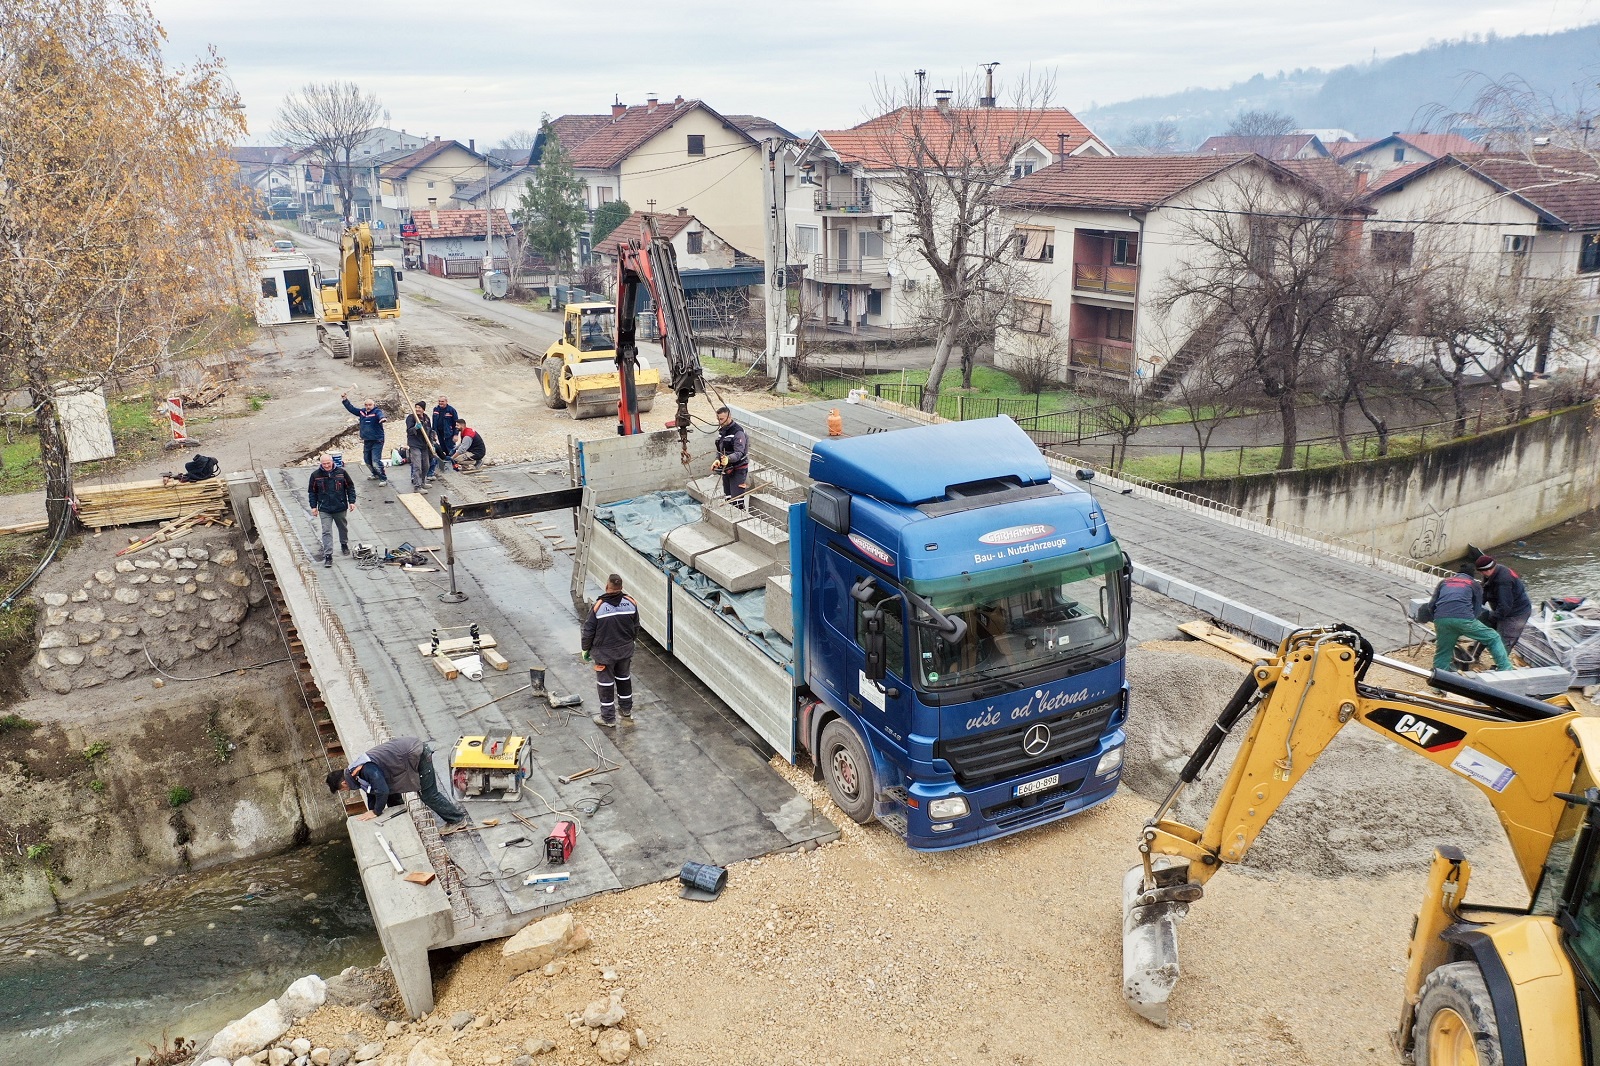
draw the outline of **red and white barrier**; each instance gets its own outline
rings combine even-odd
[[[170,396],[163,402],[162,409],[168,415],[171,428],[171,443],[188,443],[190,439],[185,426],[184,405],[182,396]]]

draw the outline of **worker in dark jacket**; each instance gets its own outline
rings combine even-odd
[[[1484,603],[1482,588],[1472,575],[1470,564],[1464,564],[1463,571],[1439,582],[1429,604],[1436,635],[1436,648],[1433,665],[1437,672],[1454,672],[1454,653],[1458,640],[1464,636],[1480,642],[1490,649],[1497,670],[1513,669],[1500,635],[1477,619]]]
[[[387,483],[387,475],[383,466],[384,422],[387,416],[370,398],[362,400],[362,406],[358,409],[350,402],[347,391],[341,394],[341,400],[345,408],[358,418],[360,434],[363,446],[363,461],[371,473],[372,478],[382,483]]]
[[[458,422],[460,437],[452,458],[452,464],[455,470],[471,469],[482,464],[486,453],[486,445],[481,433],[474,428],[467,425],[464,419]]]
[[[454,450],[459,419],[459,414],[454,407],[449,404],[445,395],[440,395],[436,404],[431,413],[432,425],[438,451],[431,464],[428,475],[431,480],[436,474],[439,460],[449,458]]]
[[[348,533],[348,512],[354,510],[356,505],[356,492],[354,484],[347,471],[341,467],[336,467],[330,454],[323,454],[308,483],[308,502],[314,519],[320,519],[321,551],[324,567],[332,567],[332,529],[337,526],[341,553],[349,556]]]
[[[1515,572],[1487,555],[1481,555],[1476,561],[1478,576],[1483,583],[1485,601],[1491,612],[1488,621],[1500,636],[1508,653],[1515,647],[1530,619],[1533,607],[1524,582]]]
[[[406,417],[407,449],[412,492],[421,492],[425,490],[430,464],[435,460],[431,437],[431,425],[424,402],[418,401],[413,404],[413,412]]]
[[[581,639],[584,661],[593,663],[596,674],[600,712],[592,716],[597,725],[614,728],[618,723],[617,710],[623,720],[632,721],[633,701],[631,666],[638,629],[638,610],[636,602],[623,592],[623,578],[617,574],[609,574],[605,591],[595,603],[582,628]]]
[[[342,770],[331,771],[325,778],[331,792],[358,790],[363,793],[369,810],[357,817],[362,821],[378,817],[389,807],[403,804],[403,793],[416,792],[423,803],[450,825],[468,821],[469,813],[440,789],[433,763],[433,747],[415,737],[400,737],[374,747]]]
[[[716,416],[719,428],[715,442],[718,457],[712,464],[714,471],[721,474],[725,496],[738,508],[745,509],[747,504],[745,495],[748,491],[748,440],[746,432],[734,420],[728,407],[722,406],[717,409]]]

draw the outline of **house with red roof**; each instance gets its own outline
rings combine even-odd
[[[429,208],[414,213],[415,236],[407,236],[408,249],[414,245],[419,251],[422,266],[431,274],[442,277],[477,277],[484,270],[486,259],[492,258],[492,270],[509,270],[508,245],[512,230],[511,218],[504,210],[442,210]]]
[[[1427,163],[1446,155],[1465,156],[1485,152],[1485,146],[1457,133],[1397,133],[1380,139],[1334,142],[1329,148],[1337,162],[1348,167],[1365,170],[1371,174],[1380,174],[1400,166]]]
[[[1186,260],[1205,253],[1195,241],[1195,221],[1206,212],[1260,210],[1260,204],[1310,194],[1324,202],[1348,202],[1356,184],[1328,160],[1270,161],[1258,155],[1237,153],[1125,157],[1071,156],[1010,184],[1001,194],[1003,239],[1007,239],[1024,285],[995,344],[995,364],[1003,368],[1023,358],[1050,358],[1064,382],[1083,376],[1128,381],[1163,394],[1177,384],[1206,335],[1186,306],[1164,307],[1160,301],[1166,280],[1182,269]],[[1341,179],[1330,186],[1325,168]]]
[[[932,279],[926,267],[899,236],[912,222],[899,207],[896,190],[904,172],[920,165],[913,145],[921,134],[937,141],[945,128],[950,138],[968,141],[980,156],[1009,180],[1021,179],[1067,157],[1111,156],[1111,150],[1066,108],[957,107],[947,91],[940,91],[932,108],[898,108],[850,128],[818,131],[799,154],[787,193],[790,258],[805,266],[804,301],[817,324],[854,333],[892,331],[920,325],[919,314],[926,301],[921,291]]]
[[[414,216],[430,209],[447,210],[452,207],[458,189],[482,180],[498,166],[473,148],[455,141],[436,138],[383,165],[378,172],[381,205],[404,216]]]
[[[1221,135],[1209,137],[1195,150],[1195,154],[1228,156],[1253,153],[1275,161],[1306,160],[1329,157],[1330,151],[1315,134],[1300,132],[1280,135]]]

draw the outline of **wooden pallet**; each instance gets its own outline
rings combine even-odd
[[[219,477],[200,482],[184,483],[163,479],[80,487],[77,491],[80,522],[93,529],[169,520],[213,508],[224,509],[227,505],[226,485]]]
[[[443,529],[443,518],[438,508],[421,493],[402,493],[397,496],[399,501],[416,520],[423,529],[434,530]]]

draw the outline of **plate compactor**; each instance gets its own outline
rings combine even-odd
[[[493,794],[498,792],[500,800],[513,801],[519,797],[521,785],[529,773],[532,747],[526,738],[504,731],[478,736],[464,736],[459,739],[451,758],[452,780],[457,794],[464,798],[495,798]]]

